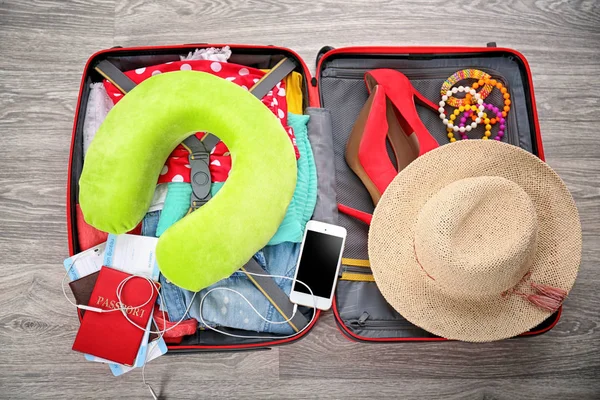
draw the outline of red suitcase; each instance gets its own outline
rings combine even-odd
[[[415,88],[435,103],[439,101],[441,83],[455,71],[466,68],[476,68],[490,73],[510,88],[513,107],[508,118],[505,140],[521,147],[544,159],[530,68],[524,56],[515,50],[497,47],[492,43],[485,47],[374,47],[322,48],[317,55],[316,75],[312,77],[306,63],[292,50],[275,46],[229,45],[232,51],[231,62],[262,69],[271,68],[284,57],[292,59],[297,65],[296,71],[303,75],[303,108],[315,118],[325,117],[323,127],[328,125],[332,135],[338,202],[371,213],[373,206],[367,191],[345,163],[343,154],[346,142],[356,116],[367,98],[363,75],[368,70],[378,68],[397,69],[408,77]],[[340,331],[351,340],[372,342],[435,341],[443,340],[409,323],[385,302],[369,272],[366,244],[367,226],[340,213],[338,222],[349,231],[342,265],[341,278],[336,289],[333,310]],[[76,208],[78,201],[78,182],[83,163],[82,128],[90,82],[99,82],[102,78],[93,68],[101,60],[109,60],[123,71],[176,60],[196,48],[221,47],[225,44],[188,44],[169,46],[114,48],[100,51],[89,58],[83,73],[74,122],[69,162],[67,190],[67,224],[70,256],[80,251],[77,239]],[[169,350],[179,352],[215,350],[234,350],[264,348],[298,340],[311,330],[319,315],[319,310],[310,327],[291,338],[279,339],[273,334],[271,339],[236,339],[210,331],[198,330],[195,335],[185,337],[181,343],[169,346]],[[437,115],[423,108],[418,108],[421,119],[440,144],[448,142],[445,130]],[[560,316],[561,308],[543,323],[521,336],[529,336],[547,332],[555,326]]]

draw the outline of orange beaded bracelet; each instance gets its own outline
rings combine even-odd
[[[490,85],[500,90],[504,100],[504,104],[503,108],[499,108],[502,110],[501,114],[505,119],[510,109],[511,102],[510,95],[506,87],[500,82],[495,79],[487,78],[478,80],[480,81],[473,83],[472,88],[475,89],[485,85],[486,86]],[[471,99],[469,94],[465,98],[469,103]]]

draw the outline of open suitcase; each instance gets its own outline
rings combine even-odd
[[[372,201],[367,191],[345,162],[344,155],[346,143],[356,117],[369,95],[363,81],[364,72],[378,68],[396,69],[408,77],[415,88],[432,101],[438,104],[442,82],[456,71],[465,68],[475,68],[491,74],[508,88],[513,102],[512,110],[507,117],[506,135],[503,140],[520,147],[544,159],[530,69],[526,60],[521,54],[511,49],[499,48],[492,42],[486,47],[374,47],[322,48],[317,55],[316,75],[312,77],[306,63],[292,50],[275,46],[229,45],[232,51],[230,62],[262,69],[272,68],[285,56],[296,62],[296,71],[303,76],[303,110],[312,117],[309,129],[321,129],[332,138],[337,199],[340,203],[369,213],[373,211]],[[341,271],[332,308],[340,331],[351,340],[371,342],[421,341],[447,340],[431,334],[411,324],[388,305],[378,290],[368,267],[367,244],[368,226],[341,213],[337,216],[338,223],[347,229],[348,233]],[[76,210],[78,202],[78,183],[83,164],[83,123],[90,83],[103,79],[93,67],[102,60],[108,60],[123,71],[178,60],[180,56],[198,48],[221,47],[225,44],[203,44],[106,49],[96,53],[88,60],[83,73],[73,129],[68,172],[67,195],[67,225],[70,256],[79,252]],[[309,332],[321,313],[317,310],[311,326],[290,338],[279,339],[277,335],[262,334],[273,339],[243,339],[230,337],[207,330],[198,330],[195,335],[185,337],[179,345],[169,345],[169,351],[174,352],[235,350],[264,348],[297,340]],[[444,126],[439,122],[438,114],[417,105],[420,117],[427,128],[440,144],[448,143]],[[547,332],[555,326],[560,316],[561,308],[544,322],[521,336],[529,336]],[[301,307],[303,313],[310,319],[312,310]],[[242,330],[231,330],[232,333],[243,334]],[[489,98],[493,100],[499,93],[492,93]]]

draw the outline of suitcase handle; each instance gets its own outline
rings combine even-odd
[[[316,58],[315,66],[318,67],[319,62],[323,55],[328,52],[335,49],[334,47],[330,46],[323,46],[318,52]]]

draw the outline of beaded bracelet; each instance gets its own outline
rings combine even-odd
[[[443,95],[448,92],[448,90],[457,83],[463,80],[470,79],[482,80],[483,79],[491,79],[490,75],[480,70],[474,69],[464,69],[456,72],[445,80],[441,87],[440,93]],[[457,107],[464,106],[469,104],[466,98],[448,97],[447,104],[453,107]],[[493,85],[489,84],[481,89],[479,93],[482,99],[484,99],[490,94],[493,89]]]
[[[496,79],[484,78],[472,84],[473,89],[476,89],[482,86],[486,87],[490,85],[500,90],[504,100],[504,106],[501,112],[502,117],[506,118],[507,115],[510,110],[511,101],[510,96],[506,87],[500,82],[499,83]],[[469,94],[464,99],[470,101]]]
[[[461,86],[450,89],[442,95],[442,99],[439,103],[439,110],[438,108],[440,118],[444,124],[449,129],[451,129],[455,132],[459,132],[463,133],[477,127],[479,123],[481,123],[485,108],[483,104],[483,99],[481,99],[480,94],[476,92],[476,90],[466,86]],[[456,118],[460,113],[465,111],[465,106],[461,106],[457,109],[448,117],[446,116],[445,109],[446,102],[449,98],[448,94],[453,93],[457,93],[460,92],[466,92],[476,99],[477,105],[472,106],[477,108],[478,112],[474,122],[467,126],[463,126],[453,125]],[[472,107],[471,105],[466,107]]]
[[[482,118],[485,125],[485,132],[482,138],[483,140],[487,140],[491,135],[491,128],[496,122],[500,123],[498,132],[494,140],[501,141],[505,133],[506,126],[505,123],[505,118],[503,117],[499,108],[488,103],[483,103],[484,107],[495,114],[496,114],[496,118],[489,118],[485,112]],[[473,115],[478,108],[475,105],[464,107],[464,114],[459,121],[459,128],[465,126],[468,118]],[[447,135],[451,142],[456,141],[453,129],[448,129]],[[466,133],[462,132],[461,133],[462,140],[469,139]],[[469,124],[464,128],[470,128]]]

